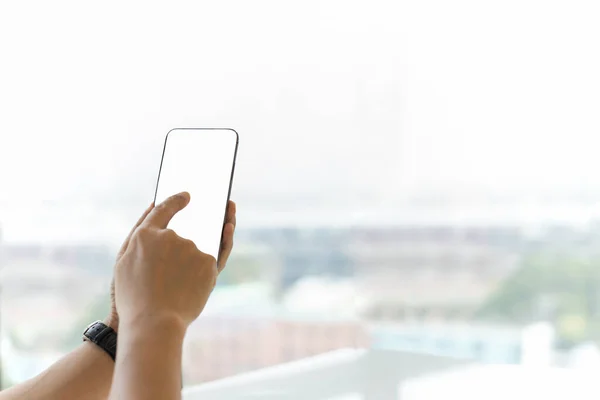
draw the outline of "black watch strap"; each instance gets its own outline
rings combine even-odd
[[[87,327],[83,334],[83,341],[88,340],[97,345],[110,355],[113,360],[116,360],[117,333],[110,327],[100,321],[95,321]]]

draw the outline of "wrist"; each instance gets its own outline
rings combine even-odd
[[[120,335],[129,335],[136,336],[148,334],[155,335],[167,335],[174,338],[180,338],[183,340],[187,327],[181,318],[174,314],[166,313],[154,313],[156,314],[142,315],[132,318],[128,318],[124,319],[119,322]]]
[[[106,352],[114,360],[116,359],[117,339],[117,335],[111,327],[100,321],[95,321],[88,326],[83,333],[83,340],[91,342]]]
[[[103,323],[110,327],[116,332],[118,333],[119,321],[119,320],[118,316],[110,315],[103,320]]]

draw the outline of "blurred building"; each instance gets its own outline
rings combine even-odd
[[[244,239],[251,243],[269,248],[278,261],[277,268],[278,284],[282,293],[288,290],[297,282],[309,276],[329,277],[335,279],[352,279],[355,283],[355,293],[365,315],[374,319],[408,320],[415,319],[468,319],[477,308],[518,265],[524,239],[520,229],[511,227],[478,225],[473,226],[422,224],[403,225],[399,223],[379,226],[364,225],[341,228],[274,227],[246,231]]]
[[[243,372],[275,365],[342,348],[355,347],[364,347],[369,343],[365,329],[358,321],[340,320],[320,320],[296,318],[292,316],[253,317],[212,317],[202,317],[197,329],[190,329],[186,338],[184,353],[184,366],[186,383],[192,384],[222,378]]]
[[[504,279],[518,266],[519,254],[522,238],[519,230],[502,227],[413,226],[388,228],[354,229],[348,237],[347,253],[356,271],[357,292],[363,304],[364,315],[375,320],[452,320],[469,318],[473,313]]]
[[[236,238],[237,242],[241,242],[268,250],[277,263],[277,270],[272,272],[277,276],[279,289],[283,292],[296,283],[301,278],[312,275],[342,277],[353,276],[354,268],[346,252],[346,230],[317,227],[279,227],[261,228],[240,230]]]
[[[3,322],[3,331],[16,341],[12,345],[24,347],[32,351],[42,351],[44,347],[53,350],[63,345],[65,333],[70,332],[82,317],[87,307],[99,296],[107,293],[112,275],[112,263],[103,247],[74,246],[70,247],[58,247],[39,245],[4,245],[2,251],[2,267],[0,271],[0,283],[2,291],[2,300],[0,308]]]
[[[526,333],[527,328],[519,326],[505,326],[467,323],[446,323],[442,324],[420,323],[381,323],[369,325],[370,342],[372,347],[378,349],[405,351],[416,353],[423,353],[456,358],[462,358],[487,363],[514,364],[520,364],[523,360]],[[551,347],[547,346],[545,350],[547,354],[551,354]]]
[[[184,372],[186,383],[192,384],[221,378],[242,372],[270,366],[341,348],[368,346],[367,329],[357,319],[344,312],[348,302],[335,302],[333,297],[324,295],[328,291],[339,294],[346,291],[337,285],[320,284],[300,285],[300,289],[281,301],[276,301],[275,290],[271,284],[257,282],[225,287],[216,287],[201,317],[190,326],[186,338],[184,352]],[[297,301],[298,297],[322,299],[320,302],[310,301],[300,307]]]

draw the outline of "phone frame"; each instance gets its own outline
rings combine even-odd
[[[156,206],[156,199],[163,163],[169,136],[174,131],[230,131],[234,133],[236,137],[235,147],[233,156],[231,172],[228,189],[227,198],[224,211],[222,228],[219,243],[219,249],[217,257],[217,264],[220,260],[221,253],[223,242],[223,234],[227,216],[227,209],[230,198],[232,188],[235,169],[238,149],[239,141],[239,135],[237,131],[231,128],[173,128],[167,132],[164,142],[158,174],[155,187],[154,198],[154,203]]]

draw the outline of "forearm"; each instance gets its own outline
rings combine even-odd
[[[169,400],[181,398],[181,356],[185,327],[178,319],[168,318],[154,318],[132,323],[121,322],[119,334],[117,358],[115,375],[110,396],[110,400],[135,400],[139,399],[150,400]]]
[[[76,349],[58,361],[41,374],[25,382],[0,393],[0,400],[20,400],[24,399],[33,400],[88,400],[105,400],[109,395],[114,368],[114,361],[101,349],[92,343],[84,342]]]

